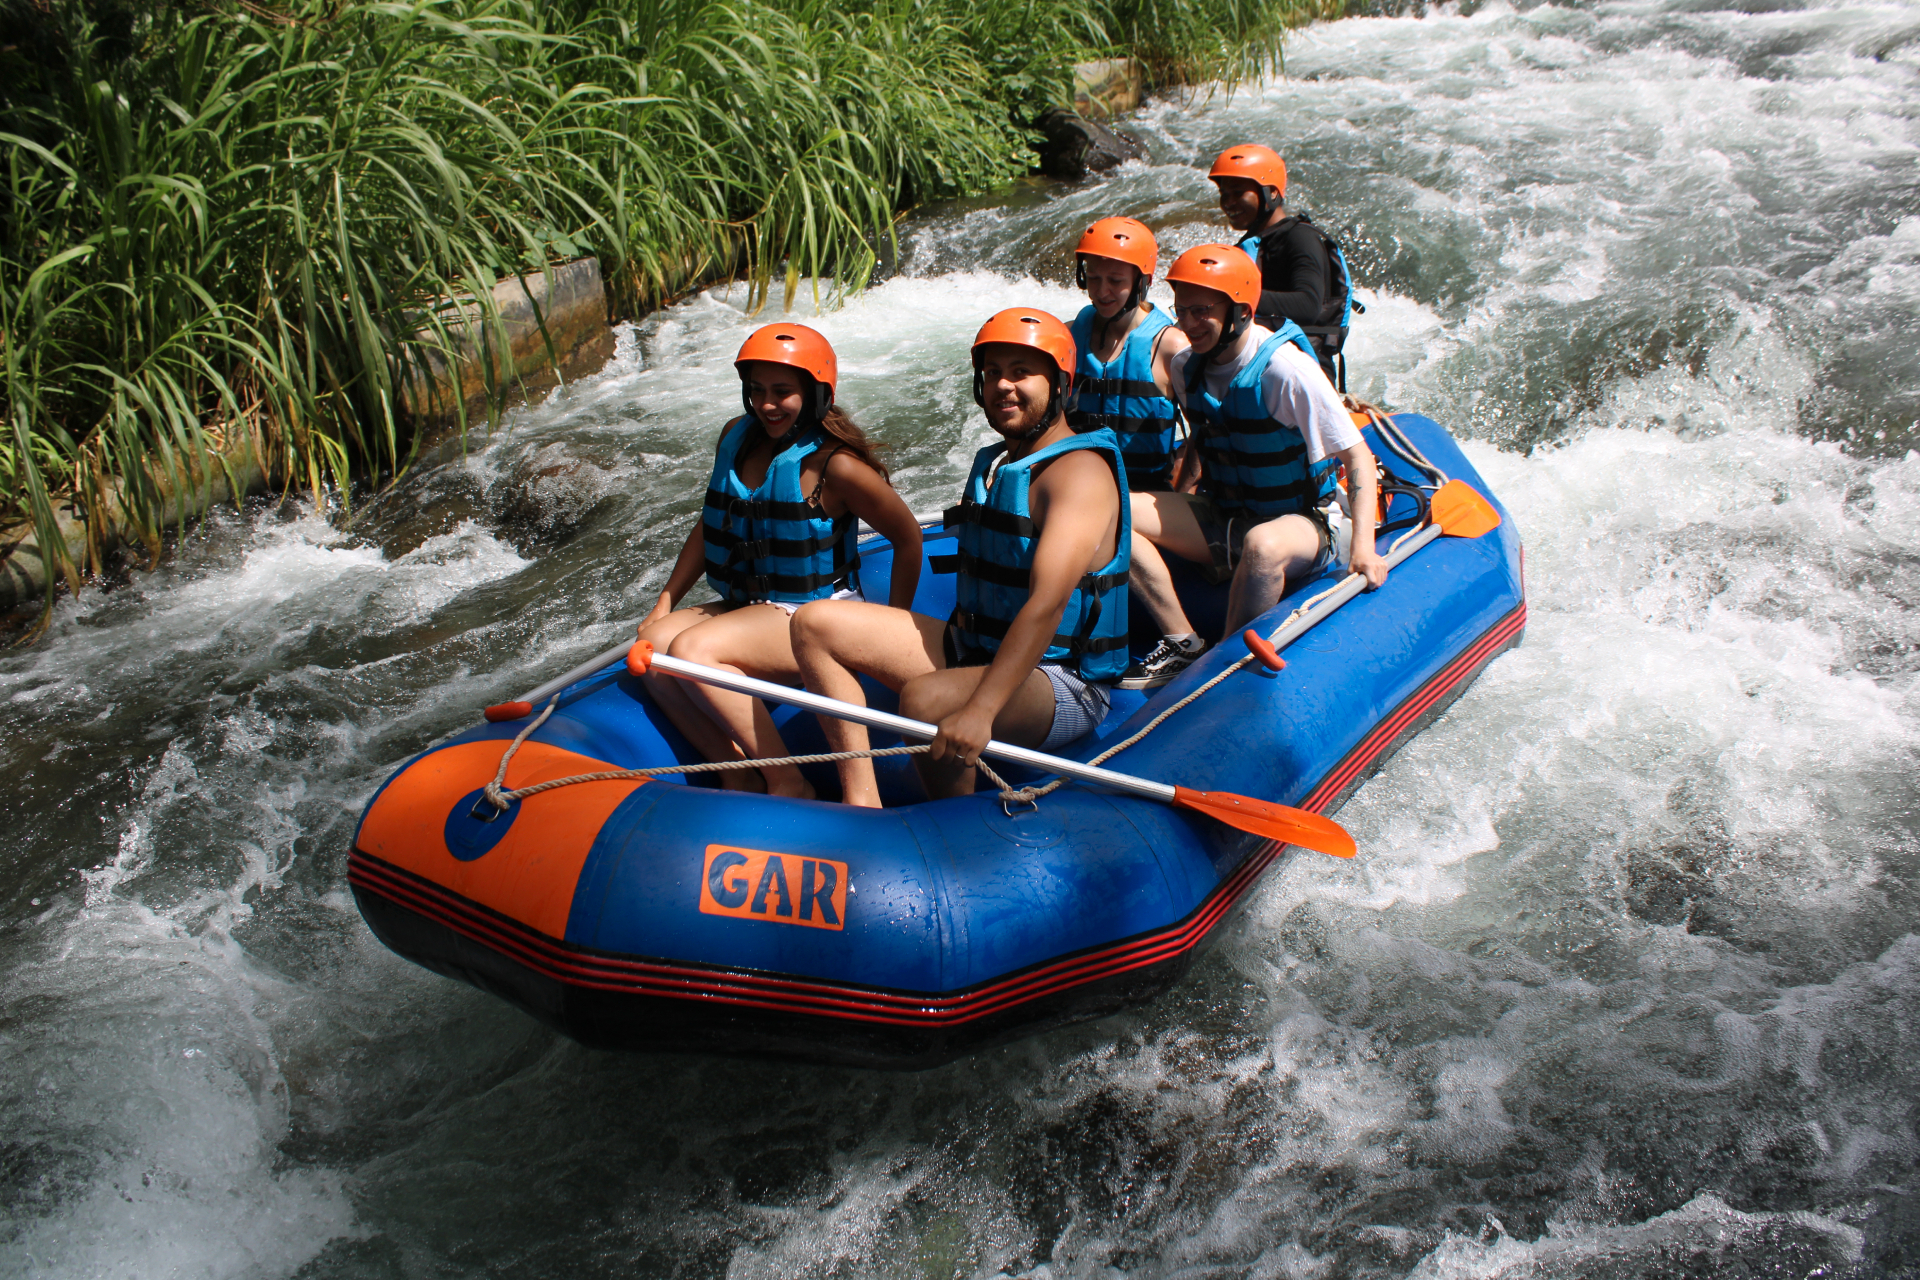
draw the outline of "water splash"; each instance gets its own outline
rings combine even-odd
[[[343,886],[357,809],[399,760],[603,646],[648,605],[691,518],[721,425],[736,412],[730,357],[752,326],[744,290],[713,290],[621,331],[611,366],[428,463],[347,517],[297,506],[214,517],[159,571],[61,603],[47,645],[0,656],[8,850],[1,882],[0,1259],[21,1273],[312,1277],[533,1272],[697,1276],[1264,1277],[1742,1274],[1765,1263],[1866,1275],[1916,1266],[1917,997],[1920,455],[1916,455],[1920,223],[1911,8],[1869,3],[1741,12],[1644,2],[1458,10],[1310,28],[1289,49],[1290,80],[1143,112],[1149,158],[1104,182],[928,211],[904,227],[900,273],[817,322],[841,352],[844,403],[891,448],[899,484],[917,510],[947,502],[985,430],[972,409],[965,346],[986,314],[1014,303],[1076,311],[1068,254],[1079,226],[1119,210],[1147,218],[1171,252],[1220,235],[1198,160],[1246,136],[1285,139],[1296,202],[1348,237],[1368,311],[1349,348],[1359,390],[1457,425],[1527,539],[1529,634],[1342,812],[1367,854],[1354,864],[1298,858],[1271,875],[1187,981],[1154,1007],[911,1076],[579,1051],[486,996],[398,961],[369,939]]]

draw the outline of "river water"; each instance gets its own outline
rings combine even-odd
[[[986,313],[1021,301],[1072,314],[1067,249],[1094,216],[1143,215],[1174,251],[1212,237],[1205,158],[1246,137],[1275,142],[1293,165],[1293,202],[1348,233],[1367,311],[1351,347],[1358,389],[1454,425],[1524,531],[1533,612],[1526,639],[1345,807],[1360,860],[1295,859],[1269,876],[1185,983],[1153,1007],[909,1076],[579,1050],[494,1000],[391,957],[359,923],[344,878],[357,811],[396,762],[607,643],[648,604],[687,522],[732,391],[744,295],[712,292],[624,331],[612,366],[350,513],[289,504],[211,518],[159,571],[61,603],[46,642],[0,656],[0,822],[0,1273],[60,1277],[824,1276],[991,1277],[1697,1276],[1920,1275],[1920,779],[1920,440],[1920,6],[1648,0],[1350,20],[1297,35],[1285,80],[1222,98],[1154,104],[1133,123],[1153,157],[1080,189],[1040,185],[905,223],[900,273],[817,321],[840,347],[845,401],[889,444],[916,509],[948,499],[983,431],[970,405],[963,344]]]

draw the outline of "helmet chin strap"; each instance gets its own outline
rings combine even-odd
[[[1036,439],[1050,427],[1060,412],[1056,407],[1063,397],[1064,375],[1057,370],[1050,381],[1049,398],[1037,425],[1024,432],[1007,437],[1024,443]],[[974,397],[976,404],[984,410],[987,406],[984,391],[984,373],[976,368],[974,383]]]
[[[1225,324],[1218,339],[1207,351],[1190,358],[1190,366],[1195,360],[1194,371],[1200,366],[1212,363],[1229,348],[1233,346],[1253,323],[1253,309],[1242,304],[1229,302],[1229,307],[1236,313],[1230,321]]]
[[[1260,220],[1263,225],[1271,216],[1275,208],[1283,203],[1283,198],[1276,199],[1269,194],[1271,188],[1263,184],[1258,186],[1260,205]]]
[[[1050,384],[1049,398],[1041,416],[1033,427],[1014,438],[1024,443],[1037,439],[1049,429],[1058,415],[1056,407],[1061,395],[1061,376],[1057,373]]]
[[[816,425],[823,421],[833,402],[833,392],[826,384],[808,375],[802,375],[807,377],[810,383],[809,393],[803,393],[803,408],[795,423],[796,428],[804,428]],[[765,432],[765,424],[761,422],[755,408],[747,379],[743,376],[741,380],[742,403],[747,413]]]

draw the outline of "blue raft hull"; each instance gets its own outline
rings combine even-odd
[[[892,1068],[928,1067],[992,1044],[1137,1005],[1179,981],[1214,929],[1284,849],[1188,812],[1074,783],[1011,815],[993,792],[927,803],[905,761],[882,762],[889,808],[873,810],[736,793],[672,779],[583,783],[530,797],[491,823],[472,814],[520,722],[476,727],[407,762],[368,804],[350,860],[350,881],[365,920],[387,946],[422,965],[501,996],[585,1045],[615,1048],[714,1051]],[[1501,527],[1477,540],[1438,539],[1290,648],[1284,672],[1245,669],[1107,764],[1121,772],[1330,812],[1522,634],[1525,612],[1519,535],[1504,514]],[[640,768],[698,758],[619,663],[566,689],[555,714],[514,757],[509,787],[598,770]],[[1063,753],[1084,761],[1241,657],[1229,642],[1151,696],[1122,691],[1102,728]],[[1405,414],[1395,423],[1441,469],[1492,497],[1443,427]],[[1197,624],[1218,634],[1225,595],[1191,577],[1180,583]],[[924,569],[915,608],[938,617],[950,609],[953,579]],[[775,717],[795,752],[824,749],[813,719],[782,708]],[[867,582],[886,582],[892,550],[877,538],[862,545]],[[1305,583],[1258,624],[1265,632],[1325,578]],[[1374,453],[1405,476],[1414,473],[1370,431]],[[830,766],[810,776],[824,795],[838,792]],[[932,531],[926,554],[950,553],[952,539]],[[1136,617],[1136,650],[1154,639]]]

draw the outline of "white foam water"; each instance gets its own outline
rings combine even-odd
[[[985,314],[1016,303],[1075,311],[1068,253],[1079,226],[1110,212],[1146,216],[1171,251],[1218,236],[1203,161],[1246,136],[1280,143],[1294,171],[1290,197],[1347,239],[1367,309],[1349,345],[1356,390],[1452,424],[1526,539],[1528,634],[1342,810],[1365,853],[1352,864],[1298,856],[1269,875],[1184,983],[1152,1007],[908,1076],[578,1050],[492,998],[404,963],[372,942],[345,891],[345,854],[360,806],[401,760],[606,644],[649,605],[696,507],[719,426],[737,411],[730,355],[755,325],[744,288],[711,290],[622,331],[610,366],[344,510],[282,506],[212,517],[158,570],[60,604],[47,642],[0,657],[7,849],[0,878],[0,1271],[49,1276],[335,1277],[502,1274],[710,1277],[1585,1277],[1915,1274],[1920,1265],[1920,958],[1918,453],[1920,266],[1915,9],[1871,2],[1723,10],[1641,0],[1349,20],[1296,34],[1285,81],[1152,105],[1132,122],[1151,155],[1098,182],[925,211],[903,227],[900,273],[817,317],[805,281],[798,311],[839,349],[843,400],[883,443],[916,510],[948,502],[985,430],[973,410],[965,344]]]

